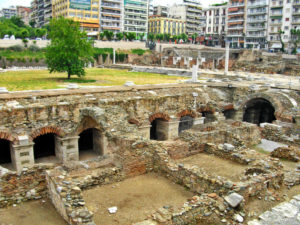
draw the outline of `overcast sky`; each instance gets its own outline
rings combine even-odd
[[[31,0],[0,0],[0,9],[2,9],[4,7],[8,7],[12,5],[15,5],[30,6],[30,4]],[[177,0],[153,0],[154,5],[161,5],[159,4],[166,5],[171,5],[179,1]],[[207,6],[210,4],[219,3],[223,2],[223,0],[203,0],[201,1],[203,5],[203,6]]]

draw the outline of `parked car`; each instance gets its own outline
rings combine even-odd
[[[4,40],[9,40],[9,38],[10,40],[9,35],[4,35],[3,41]]]
[[[36,38],[35,40],[39,41],[43,40],[41,38]]]

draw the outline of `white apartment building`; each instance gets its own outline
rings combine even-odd
[[[148,18],[150,3],[149,5],[149,0],[124,0],[124,22],[123,26],[125,32],[130,32],[143,33],[147,34],[148,30]]]
[[[204,8],[202,15],[204,15],[205,19],[205,25],[204,30],[206,41],[211,43],[208,45],[224,45],[225,37],[226,26],[227,8],[227,4],[222,5],[220,4],[221,5],[211,6],[205,10]]]
[[[248,48],[256,48],[267,49],[268,47],[267,39],[268,33],[268,26],[269,4],[269,0],[248,0],[247,5],[247,9],[246,30],[245,47]]]
[[[292,27],[292,18],[293,6],[292,1],[294,0],[270,0],[269,5],[269,9],[270,11],[269,16],[268,37],[269,45],[269,49],[273,49],[274,51],[278,51],[282,46],[281,47],[280,36],[281,36],[284,43],[286,50],[288,48],[291,36],[290,31]],[[283,34],[279,34],[279,30],[284,32]]]
[[[179,17],[185,21],[186,21],[186,31],[188,35],[192,35],[196,33],[199,34],[202,32],[200,24],[201,24],[201,16],[202,9],[201,4],[199,0],[182,0],[177,2],[175,5],[171,6],[169,10],[169,16],[174,17]]]
[[[12,6],[8,8],[3,8],[1,11],[2,17],[7,18],[5,19],[10,19],[12,17],[17,15],[17,9],[14,7]]]
[[[112,31],[115,33],[122,32],[123,30],[123,9],[124,9],[123,5],[124,1],[122,0],[101,0],[100,3],[100,30],[102,31],[107,30]]]

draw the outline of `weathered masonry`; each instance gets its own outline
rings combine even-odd
[[[138,136],[142,138],[162,141],[176,138],[182,131],[190,129],[193,125],[210,123],[232,119],[256,124],[267,123],[289,127],[291,133],[297,133],[299,129],[300,118],[299,107],[300,97],[296,90],[286,90],[267,88],[262,88],[255,90],[244,87],[221,85],[183,84],[179,85],[163,85],[105,88],[13,93],[0,95],[0,165],[9,169],[20,171],[25,167],[44,162],[65,163],[101,156],[113,156],[115,149],[111,142],[111,136],[118,136],[127,137]]]

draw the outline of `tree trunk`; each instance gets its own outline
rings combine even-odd
[[[68,72],[68,81],[71,77],[71,75],[69,71]]]

